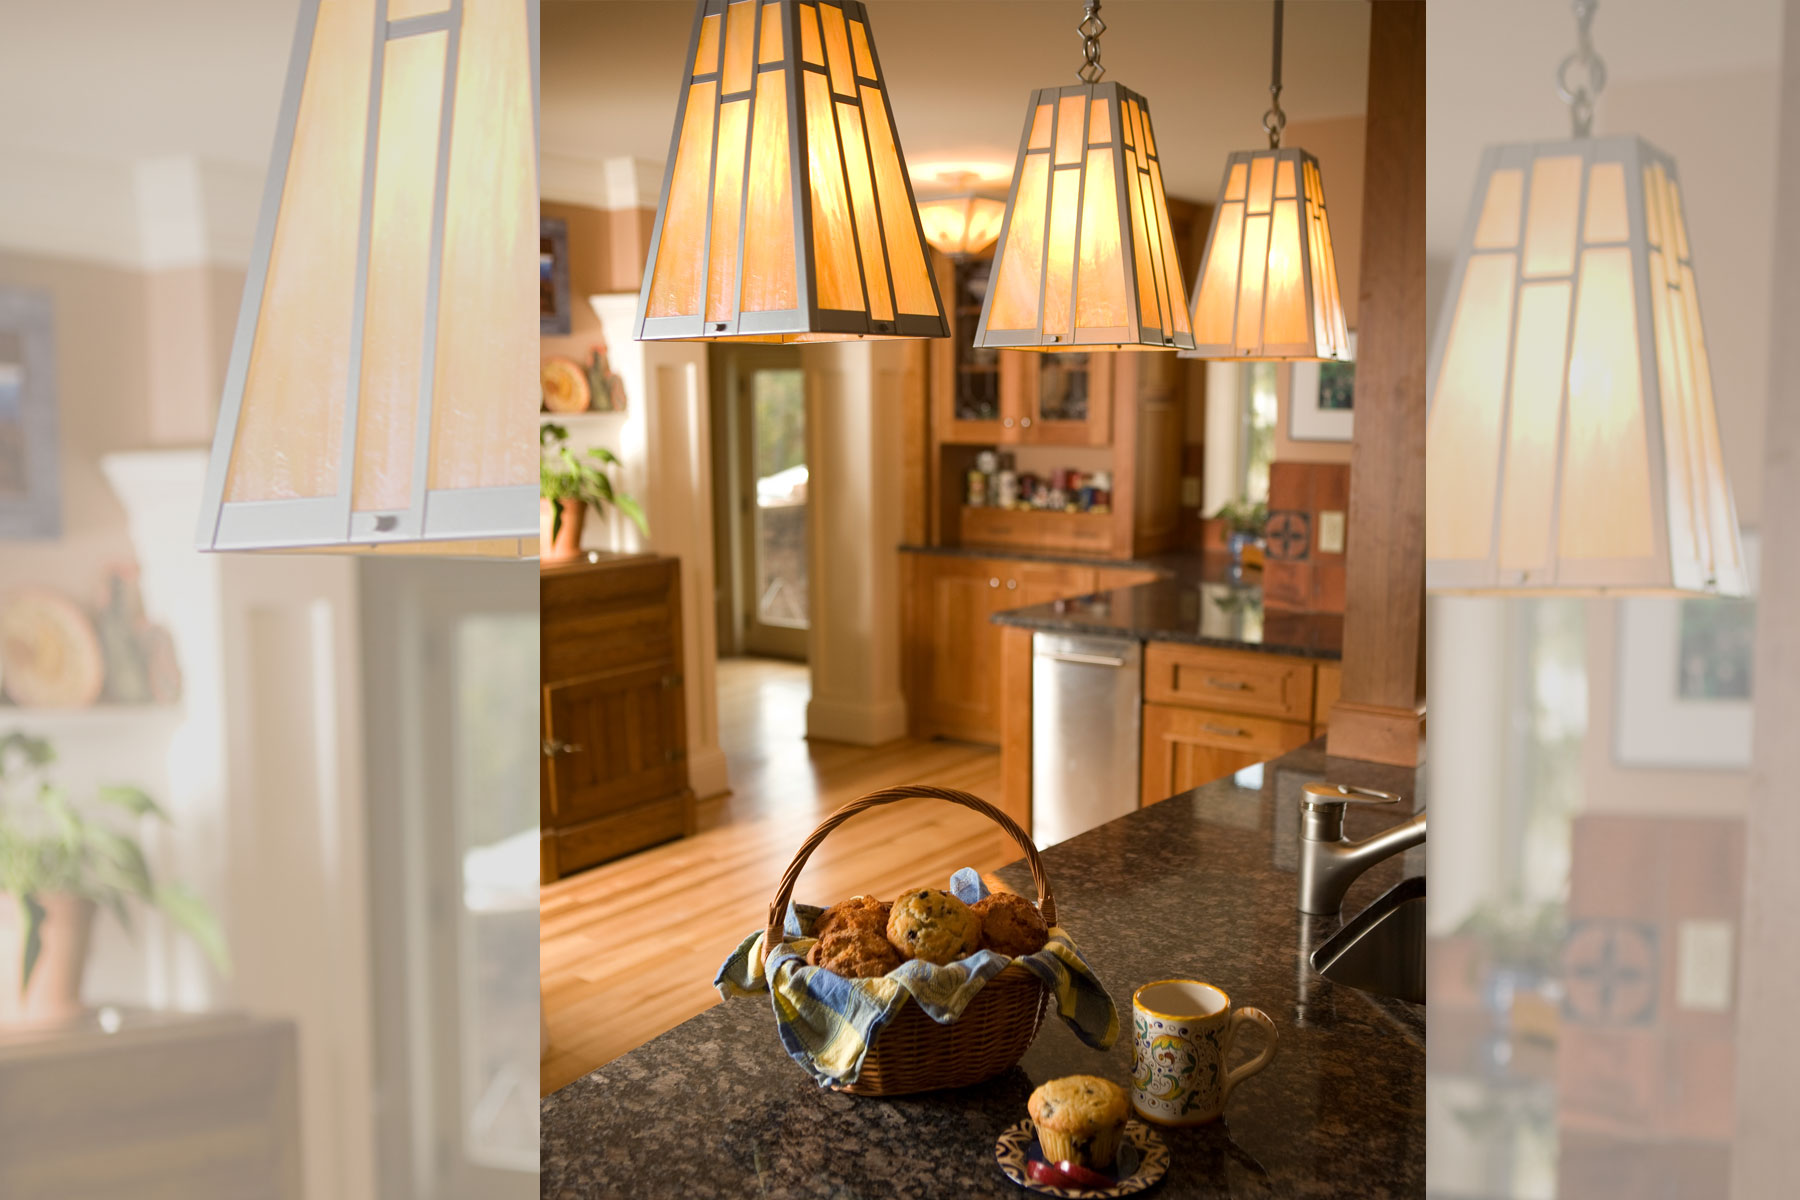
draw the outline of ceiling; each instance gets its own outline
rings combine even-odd
[[[944,160],[998,162],[1009,176],[1030,91],[1075,82],[1081,60],[1079,0],[870,0],[871,32],[887,81],[903,148],[912,164]],[[1263,0],[1108,0],[1102,14],[1109,28],[1100,41],[1106,77],[1143,94],[1151,105],[1169,193],[1199,200],[1212,198],[1227,153],[1266,144],[1260,121],[1268,100],[1271,6]],[[666,157],[694,10],[693,0],[542,0],[542,143],[544,152],[593,159],[626,156],[660,162]],[[1369,7],[1360,0],[1296,0],[1287,6],[1283,103],[1290,121],[1360,115],[1365,105]]]

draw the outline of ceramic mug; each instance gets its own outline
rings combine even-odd
[[[1273,1021],[1258,1008],[1233,1008],[1229,995],[1211,984],[1189,980],[1164,980],[1139,987],[1133,995],[1134,1054],[1132,1104],[1137,1113],[1147,1121],[1170,1126],[1200,1125],[1218,1119],[1234,1086],[1267,1066],[1276,1053],[1277,1032]],[[1261,1025],[1267,1035],[1266,1045],[1256,1057],[1230,1070],[1226,1065],[1240,1028],[1249,1022]]]

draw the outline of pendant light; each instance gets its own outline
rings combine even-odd
[[[1079,85],[1037,90],[1030,98],[1004,221],[975,338],[975,347],[1065,351],[1108,349],[1192,349],[1183,277],[1170,224],[1148,101],[1117,83],[1101,83],[1099,0],[1088,0],[1079,30],[1085,47]]]
[[[1743,595],[1746,581],[1735,508],[1721,453],[1710,371],[1678,175],[1672,158],[1636,136],[1592,137],[1590,122],[1606,72],[1591,43],[1592,0],[1576,0],[1579,46],[1558,68],[1558,90],[1572,110],[1572,139],[1493,147],[1484,153],[1457,262],[1438,321],[1428,377],[1427,586],[1438,591],[1675,591]],[[1569,83],[1576,67],[1586,81]]]
[[[537,225],[536,136],[537,0],[303,0],[267,184],[208,468],[198,539],[200,549],[381,549],[516,556],[535,553],[538,498],[533,459],[538,347],[531,275]]]
[[[1001,192],[982,188],[975,172],[962,172],[945,180],[951,191],[921,198],[918,204],[924,235],[931,246],[950,258],[965,259],[979,255],[997,240],[1004,217],[1007,196]]]
[[[867,337],[945,337],[949,328],[928,266],[921,227],[864,5],[853,0],[699,0],[638,309],[638,339],[694,339],[755,342],[802,342]]]
[[[1274,0],[1271,107],[1262,120],[1270,141],[1267,149],[1235,152],[1228,157],[1195,291],[1193,314],[1195,350],[1183,357],[1247,360],[1350,360],[1350,349],[1321,174],[1316,158],[1303,150],[1280,146],[1287,118],[1280,105],[1284,1]]]

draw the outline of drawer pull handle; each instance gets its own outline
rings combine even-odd
[[[1208,722],[1203,725],[1204,731],[1215,735],[1239,738],[1250,737],[1249,731],[1239,728],[1225,727]]]
[[[553,758],[559,755],[569,755],[583,752],[583,746],[552,738],[544,741],[542,745],[542,752],[544,756]]]
[[[1209,687],[1220,690],[1239,691],[1248,690],[1250,685],[1246,681],[1222,679],[1214,677],[1206,677],[1205,684]]]

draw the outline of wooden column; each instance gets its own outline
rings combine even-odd
[[[1424,759],[1423,619],[1424,597],[1426,340],[1425,187],[1425,4],[1420,0],[1375,0],[1371,7],[1357,395],[1349,519],[1351,548],[1348,564],[1342,695],[1331,710],[1328,751],[1334,755],[1411,767]]]

